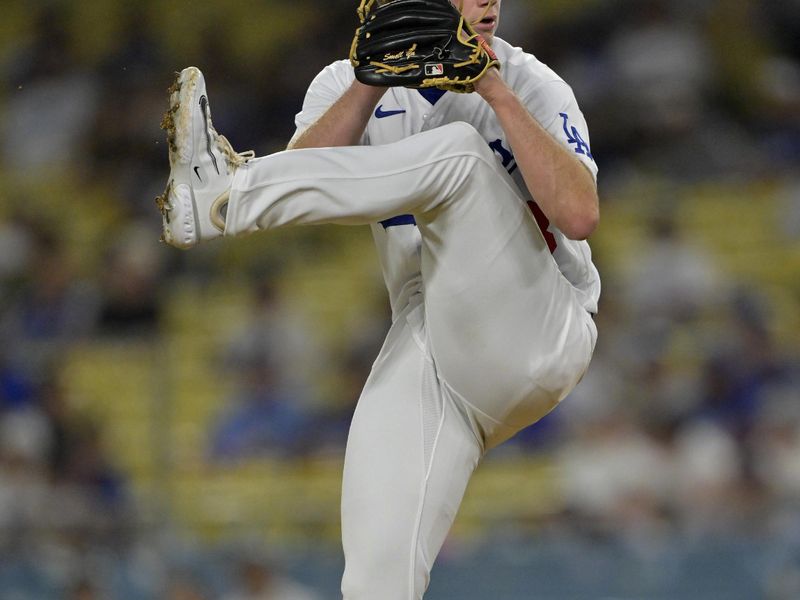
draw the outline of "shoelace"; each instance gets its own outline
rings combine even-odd
[[[218,149],[224,154],[230,165],[236,169],[255,157],[255,153],[252,149],[244,152],[238,152],[234,150],[232,145],[225,136],[217,133],[215,129],[212,128]]]

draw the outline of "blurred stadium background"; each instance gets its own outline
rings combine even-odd
[[[206,71],[216,124],[238,148],[268,153],[285,147],[306,86],[321,67],[345,54],[355,22],[355,1],[212,1],[4,0],[0,28],[0,599],[227,600],[336,598],[341,567],[338,521],[339,476],[349,416],[387,323],[387,308],[369,234],[365,228],[309,228],[213,244],[182,254],[158,243],[159,220],[153,202],[169,173],[160,122],[173,72],[193,63]],[[486,458],[470,486],[460,516],[432,575],[431,599],[800,599],[800,1],[791,0],[506,0],[500,36],[537,54],[572,84],[588,120],[600,173],[603,219],[592,244],[604,281],[596,359],[581,386],[550,416]]]

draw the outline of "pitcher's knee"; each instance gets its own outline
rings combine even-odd
[[[456,142],[459,148],[467,151],[481,154],[487,156],[493,156],[493,153],[488,144],[481,134],[471,124],[461,121],[456,121],[440,128],[443,130],[447,130]]]

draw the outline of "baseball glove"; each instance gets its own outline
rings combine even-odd
[[[482,37],[477,34],[450,0],[361,0],[358,12],[361,25],[357,28],[351,47],[350,60],[358,80],[367,85],[390,87],[399,86],[414,88],[436,88],[463,93],[474,92],[474,83],[492,67],[499,67],[499,63],[494,53]]]

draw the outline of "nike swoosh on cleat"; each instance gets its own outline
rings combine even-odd
[[[200,97],[199,101],[205,124],[205,132],[207,144],[207,152],[211,159],[213,165],[218,174],[220,174],[216,158],[212,152],[211,143],[211,138],[208,125],[209,118],[208,109],[208,101],[205,95]]]
[[[384,111],[381,103],[376,109],[375,112],[375,117],[379,119],[388,117],[400,114],[406,113],[406,109],[392,110],[388,110]]]
[[[199,180],[202,182],[202,179],[199,173],[199,168],[200,167],[196,166],[194,167],[194,171]]]

